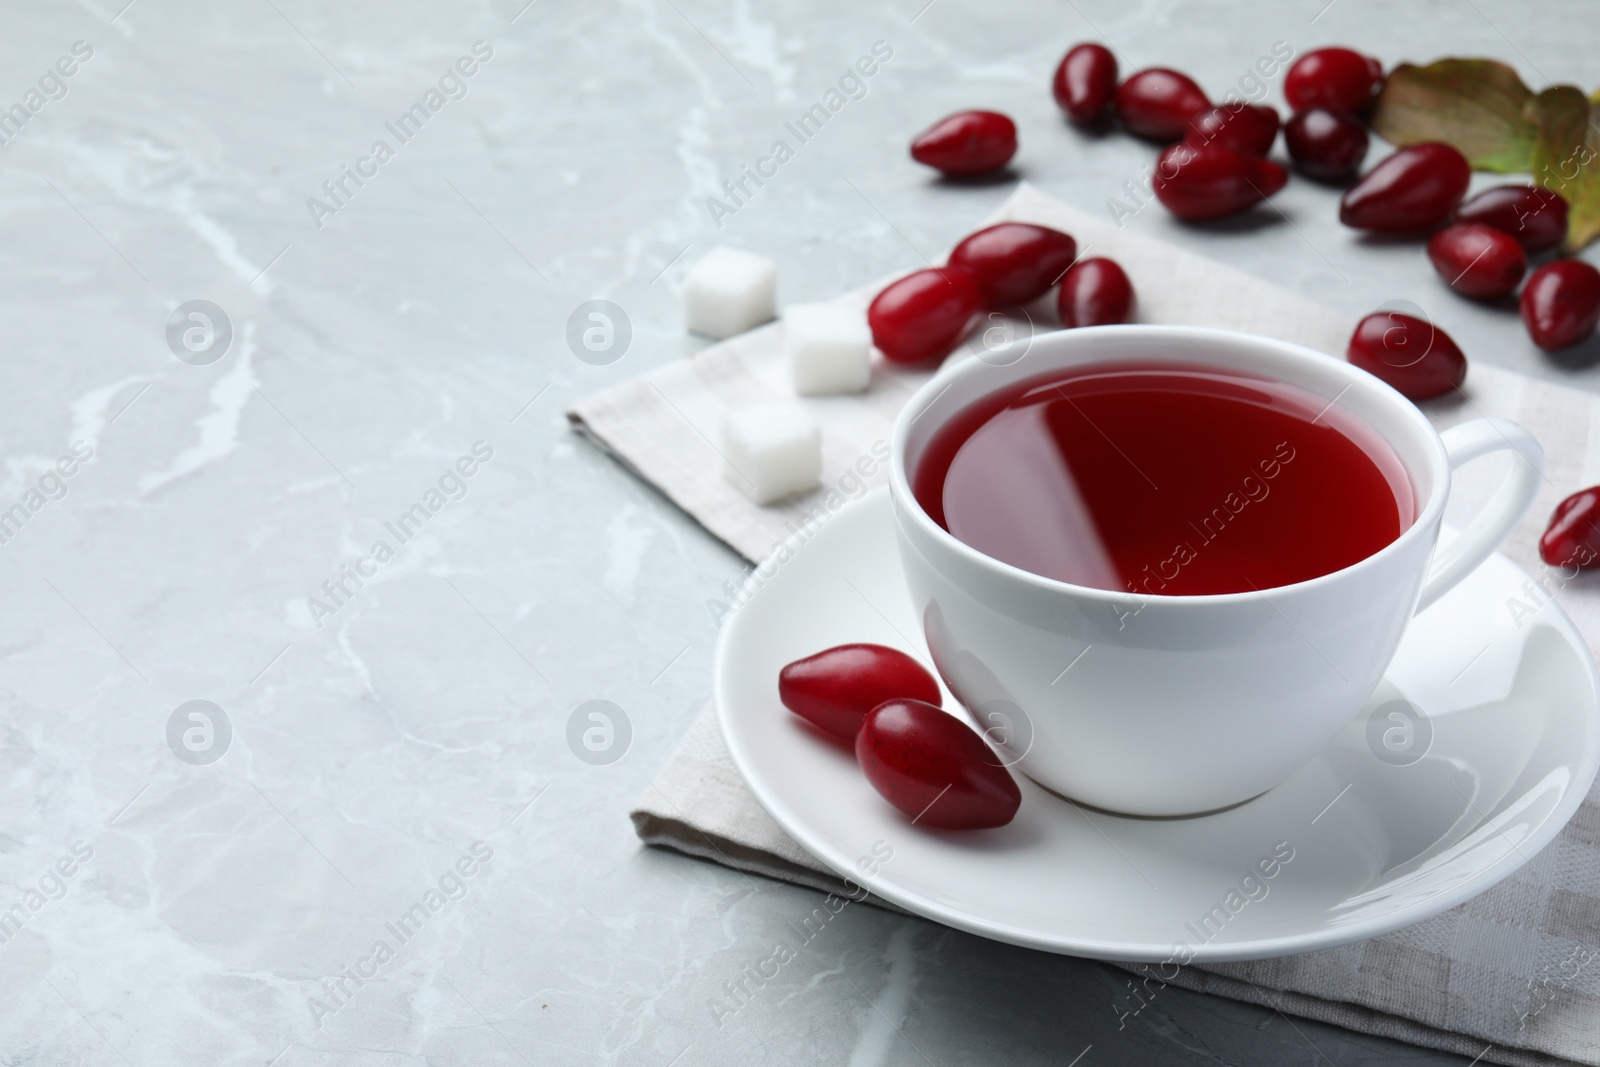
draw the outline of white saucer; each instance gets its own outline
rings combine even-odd
[[[876,794],[847,750],[823,739],[780,705],[775,682],[783,664],[833,645],[865,640],[899,647],[929,662],[902,579],[888,496],[881,490],[843,509],[775,571],[722,628],[714,667],[717,714],[732,758],[762,805],[791,836],[826,866],[916,914],[989,938],[1049,951],[1127,961],[1226,961],[1299,953],[1368,938],[1423,920],[1479,894],[1523,865],[1559,832],[1588,792],[1600,760],[1600,677],[1580,635],[1554,603],[1517,622],[1507,607],[1528,576],[1498,554],[1413,622],[1378,694],[1329,748],[1280,787],[1227,811],[1175,820],[1126,817],[1080,807],[1019,776],[1023,802],[1016,820],[1000,830],[954,833],[916,827]],[[1402,698],[1423,712],[1407,750],[1404,719],[1373,718],[1375,709]],[[1257,865],[1275,851],[1293,856],[1264,879]],[[1431,746],[1415,759],[1430,728]]]

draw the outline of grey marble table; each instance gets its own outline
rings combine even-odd
[[[1023,951],[872,909],[850,909],[740,1013],[719,1019],[709,1001],[814,902],[812,893],[638,846],[625,813],[706,699],[714,626],[705,604],[744,564],[652,491],[568,431],[562,408],[592,390],[692,352],[675,293],[689,262],[719,241],[776,256],[783,300],[821,299],[945,248],[1004,198],[1010,184],[943,185],[904,159],[908,134],[958,107],[1002,107],[1022,126],[1018,174],[1078,206],[1102,210],[1153,156],[1147,145],[1066,130],[1045,91],[1052,64],[1072,41],[1102,37],[1131,65],[1179,64],[1220,96],[1275,46],[1351,42],[1394,62],[1452,53],[1503,55],[1530,81],[1600,85],[1588,4],[1566,0],[1527,16],[1514,0],[1411,4],[897,0],[896,4],[373,0],[15,0],[0,17],[0,119],[0,292],[5,293],[0,436],[0,1062],[7,1064],[931,1064],[1457,1062],[1446,1057],[1171,988],[1119,1031],[1120,974],[1104,965]],[[1297,180],[1257,222],[1195,232],[1150,209],[1127,222],[1357,312],[1394,298],[1422,303],[1480,360],[1594,387],[1597,371],[1560,368],[1534,353],[1513,316],[1448,298],[1414,246],[1368,245],[1336,226],[1329,193]],[[739,178],[878,41],[893,55],[772,178],[731,203],[721,183]],[[580,362],[564,340],[573,309],[597,297],[625,308],[632,342],[609,366]],[[609,764],[584,762],[567,740],[574,708],[611,700],[631,725]]]

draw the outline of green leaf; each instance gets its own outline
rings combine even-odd
[[[1545,90],[1528,104],[1528,115],[1536,126],[1536,136],[1529,167],[1535,184],[1561,194],[1569,203],[1569,226],[1565,247],[1568,252],[1579,249],[1600,235],[1600,103],[1593,103],[1578,89],[1571,86],[1555,86]]]
[[[1426,141],[1443,141],[1461,150],[1475,169],[1503,172],[1527,172],[1538,126],[1525,112],[1534,95],[1510,66],[1491,59],[1444,58],[1426,66],[1402,64],[1391,71],[1377,102],[1372,125],[1388,141],[1402,147]]]

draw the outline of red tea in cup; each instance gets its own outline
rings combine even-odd
[[[1297,583],[1345,568],[1379,551],[1398,537],[1416,517],[1414,493],[1400,460],[1377,432],[1332,401],[1285,383],[1205,366],[1150,363],[1089,365],[1018,384],[981,399],[944,424],[930,441],[911,479],[914,496],[927,514],[959,540],[995,559],[1061,582],[1148,595],[1192,595],[1246,592]]]

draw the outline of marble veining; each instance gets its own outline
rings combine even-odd
[[[938,255],[1004,198],[1011,184],[935,182],[904,158],[908,135],[958,107],[1000,107],[1023,127],[1017,174],[1075,205],[1099,211],[1150,161],[1149,146],[1065,129],[1045,87],[1064,47],[1105,33],[1126,65],[1180,65],[1220,91],[1274,41],[1354,44],[1395,60],[1499,54],[1532,80],[1600,85],[1590,40],[1586,5],[1560,0],[1529,20],[1508,0],[1463,9],[1370,3],[962,3],[460,0],[457,4],[24,0],[7,8],[0,44],[0,101],[18,101],[80,40],[94,53],[0,150],[0,258],[7,358],[0,360],[0,507],[39,497],[0,548],[0,1061],[9,1065],[796,1064],[1455,1062],[1459,1060],[1176,989],[1118,1030],[1119,971],[1002,946],[868,907],[847,907],[735,1015],[718,1017],[712,1001],[818,903],[818,894],[638,846],[626,814],[705,701],[715,627],[703,605],[746,565],[566,426],[564,406],[598,388],[703,347],[683,331],[677,291],[689,263],[719,242],[777,257],[781,302],[819,299]],[[1126,222],[1357,312],[1400,297],[1430,307],[1474,358],[1594,388],[1595,370],[1560,368],[1531,350],[1514,318],[1444,295],[1416,249],[1355,241],[1335,224],[1326,191],[1293,182],[1278,201],[1290,223],[1196,232],[1146,210]],[[719,220],[707,204],[878,40],[895,58],[764,186]],[[494,55],[362,184],[324,190],[480,40]],[[607,367],[580,362],[564,340],[571,311],[598,296],[620,304],[634,328],[629,351]],[[222,309],[233,339],[218,358],[178,357],[168,318],[197,299]],[[621,710],[629,738],[614,759],[585,760],[568,722],[590,700]],[[440,480],[477,441],[494,450],[458,492]],[[402,542],[385,527],[420,501],[428,520]]]

